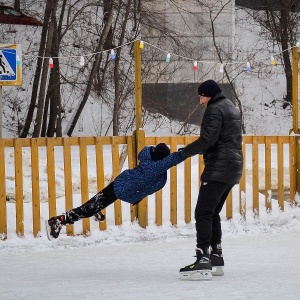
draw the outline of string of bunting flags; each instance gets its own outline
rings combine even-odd
[[[207,64],[207,63],[219,65],[219,72],[222,73],[224,72],[224,67],[228,65],[235,65],[233,64],[245,65],[245,71],[249,72],[253,69],[249,61],[245,62],[246,61],[223,62],[219,62],[203,60],[197,60],[170,52],[160,48],[152,44],[142,40],[139,40],[140,41],[139,45],[140,49],[144,49],[145,45],[156,49],[166,54],[165,61],[168,63],[170,63],[173,57],[180,58],[192,62],[192,69],[197,72],[199,63]],[[114,61],[117,57],[116,50],[125,46],[133,43],[138,40],[132,41],[111,49],[101,51],[83,55],[64,56],[52,57],[46,57],[36,56],[44,59],[49,59],[49,68],[51,69],[54,67],[53,58],[63,59],[66,58],[79,58],[79,65],[84,66],[86,57],[94,56],[101,53],[109,52],[110,60]],[[276,66],[276,62],[275,57],[283,53],[283,52],[291,50],[293,47],[284,50],[273,54],[268,57],[265,57],[258,60],[252,62],[259,62],[268,60],[272,66]],[[296,47],[300,47],[300,39],[296,42]],[[25,58],[31,55],[23,55]]]

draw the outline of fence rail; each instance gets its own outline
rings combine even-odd
[[[24,204],[31,203],[32,209],[31,224],[33,236],[38,236],[41,231],[41,224],[44,219],[57,214],[57,207],[58,199],[64,197],[65,209],[69,211],[74,205],[73,196],[79,193],[83,204],[90,198],[90,193],[95,193],[103,188],[108,182],[112,180],[125,168],[133,168],[137,162],[137,153],[146,145],[154,145],[161,142],[168,144],[172,152],[185,145],[195,140],[198,136],[145,137],[144,131],[138,130],[133,136],[113,137],[79,137],[57,138],[0,139],[0,156],[2,160],[0,167],[0,239],[6,239],[8,235],[8,218],[7,205],[14,205],[15,213],[15,231],[18,236],[24,236],[24,218],[29,218],[24,212]],[[279,208],[284,211],[285,206],[293,203],[296,194],[299,190],[299,136],[243,136],[244,171],[240,183],[228,197],[226,204],[226,217],[231,219],[236,208],[244,219],[246,218],[247,206],[252,205],[253,214],[259,214],[260,209],[272,210],[272,200],[275,192]],[[147,198],[135,206],[130,205],[130,221],[138,219],[140,226],[147,227],[149,220],[149,204],[155,203],[154,216],[155,225],[162,225],[165,219],[163,212],[166,205],[169,211],[169,220],[174,226],[180,221],[187,223],[192,222],[193,203],[196,199],[199,186],[199,178],[204,168],[202,156],[197,156],[188,159],[181,164],[170,169],[168,183],[164,189],[157,192],[152,196],[153,200],[148,202]],[[114,224],[119,225],[123,223],[123,219],[126,214],[121,201],[117,200],[113,205]],[[90,219],[83,219],[81,234],[87,234],[91,231]],[[41,203],[48,203],[48,216],[41,216]],[[75,235],[74,225],[69,225],[67,229],[67,235]],[[107,230],[107,222],[99,223],[99,230]],[[46,184],[47,195],[42,193],[41,183]],[[164,190],[170,188],[169,199],[164,196]],[[264,201],[263,206],[260,202],[263,193]],[[30,190],[29,195],[25,195],[25,190]],[[182,209],[183,217],[179,216]]]

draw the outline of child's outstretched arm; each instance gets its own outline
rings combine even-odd
[[[157,174],[161,174],[166,172],[167,170],[176,165],[184,161],[184,160],[189,157],[185,155],[184,149],[181,149],[177,151],[172,153],[163,159],[158,161],[154,162],[153,163],[155,167],[155,171]]]

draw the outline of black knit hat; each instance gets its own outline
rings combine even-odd
[[[215,95],[221,91],[222,91],[217,83],[213,80],[207,80],[200,84],[198,88],[198,93],[200,96],[211,97],[215,96]]]
[[[168,146],[164,143],[159,143],[156,147],[152,148],[151,155],[153,161],[157,161],[162,159],[170,155],[170,150]]]

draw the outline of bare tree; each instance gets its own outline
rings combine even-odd
[[[53,1],[49,0],[46,2],[46,6],[44,16],[44,25],[42,31],[40,44],[35,73],[34,78],[32,90],[31,99],[25,123],[22,132],[20,136],[21,138],[25,138],[28,135],[33,117],[36,104],[37,98],[40,82],[42,70],[42,67],[44,63],[45,50],[46,46],[48,28],[50,20],[50,18],[52,10],[52,2]]]
[[[273,1],[267,0],[262,0],[263,6],[263,10],[255,11],[257,10],[247,10],[249,14],[254,18],[254,20],[260,24],[262,28],[262,34],[273,43],[273,49],[280,49],[281,51],[280,57],[284,70],[286,78],[286,101],[291,103],[292,99],[292,67],[290,54],[288,50],[295,45],[298,36],[300,17],[300,13],[294,10],[298,1],[292,0],[277,0],[275,7]]]
[[[229,0],[223,4],[222,5],[220,9],[217,13],[213,13],[212,9],[210,7],[209,10],[209,16],[211,24],[210,23],[213,42],[214,48],[215,46],[216,53],[221,64],[223,64],[225,58],[226,59],[231,59],[230,55],[228,55],[229,53],[225,54],[222,50],[222,45],[219,45],[216,40],[216,31],[215,20],[217,19],[224,8],[231,3],[231,0]],[[235,75],[234,78],[231,74],[233,73],[231,67],[231,72],[228,70],[226,66],[225,66],[223,70],[225,76],[230,86],[233,93],[238,106],[242,121],[242,133],[246,133],[244,120],[242,104],[239,96],[236,90],[234,83]]]
[[[45,100],[46,88],[48,76],[49,65],[45,63],[45,60],[42,67],[41,82],[40,80],[39,94],[37,106],[37,110],[34,128],[33,135],[33,137],[39,137],[41,133],[42,124],[43,120],[45,105]],[[51,17],[48,29],[48,33],[47,38],[45,50],[45,57],[47,57],[48,58],[51,54],[51,48],[53,43],[53,39],[55,27],[55,16],[57,8],[57,4],[58,0],[47,0],[51,2]],[[49,62],[49,59],[46,59],[47,62]]]
[[[122,48],[120,46],[117,50],[117,55],[114,68],[115,93],[114,113],[113,118],[113,135],[117,136],[119,133],[119,128],[120,106],[120,92],[121,94],[120,85],[120,57]],[[128,23],[129,16],[131,5],[132,0],[128,0],[125,10],[124,19],[122,23],[121,33],[120,36],[119,41],[119,45],[122,45],[124,42],[126,30]]]
[[[16,10],[20,10],[20,0],[15,0],[14,3],[14,7]]]
[[[192,57],[196,55],[200,59],[205,50],[199,49],[200,44],[186,43],[182,41],[181,29],[167,25],[165,14],[154,14],[151,1],[130,0],[100,1],[67,1],[47,0],[45,4],[44,24],[33,84],[31,99],[25,123],[20,137],[25,137],[33,131],[32,136],[62,136],[62,121],[68,122],[66,133],[71,136],[76,126],[86,114],[85,110],[90,109],[94,126],[100,136],[111,132],[115,135],[126,133],[134,128],[135,115],[134,98],[134,73],[133,42],[137,37],[141,36],[141,28],[148,28],[150,35],[155,32],[154,44],[165,49],[170,49],[182,56]],[[180,58],[172,60],[171,64],[162,63],[160,50],[147,47],[143,53],[143,70],[142,75],[145,82],[173,82],[175,77],[183,70],[186,60]],[[158,126],[166,126],[162,123],[171,123],[165,118],[160,118],[154,113],[143,110],[143,124],[154,123]],[[181,14],[192,13],[188,11],[189,5],[181,1],[169,0],[167,2],[178,7],[179,16],[188,28],[189,24]],[[185,133],[190,131],[187,119],[179,133]],[[188,72],[183,72],[182,82],[189,82],[191,78]],[[49,71],[48,57],[52,57],[54,61],[54,67]],[[110,59],[110,49],[115,49],[116,55],[115,61]],[[79,65],[79,58],[82,54],[85,60],[84,65]],[[97,109],[92,109],[97,105],[104,112],[99,114]],[[193,98],[193,91],[184,92]],[[198,79],[193,79],[196,84]]]
[[[104,14],[107,14],[108,16],[97,47],[96,50],[95,61],[94,61],[92,69],[90,73],[89,78],[83,98],[71,121],[70,126],[67,131],[68,136],[71,136],[78,120],[81,113],[89,97],[92,86],[93,81],[100,63],[101,57],[102,57],[101,52],[103,49],[103,47],[109,32],[113,21],[114,7],[113,5],[110,5],[109,11],[104,11]]]

